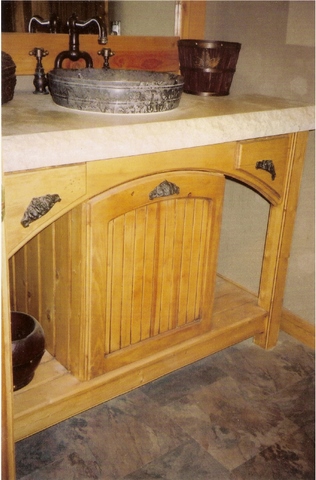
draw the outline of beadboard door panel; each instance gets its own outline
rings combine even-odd
[[[210,329],[220,223],[224,185],[224,176],[200,172],[176,172],[167,174],[168,180],[179,188],[179,192],[169,196],[149,200],[149,195],[167,176],[160,174],[137,180],[111,190],[92,199],[88,204],[88,214],[90,230],[88,237],[89,249],[87,270],[91,273],[90,289],[87,295],[89,310],[87,316],[90,320],[89,357],[88,375],[92,378],[176,344]]]

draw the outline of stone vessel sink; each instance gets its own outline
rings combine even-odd
[[[120,114],[139,114],[168,111],[174,109],[179,105],[184,83],[183,77],[175,74],[145,71],[129,70],[96,69],[90,68],[73,70],[60,68],[48,72],[49,90],[55,103],[64,107],[83,111]]]

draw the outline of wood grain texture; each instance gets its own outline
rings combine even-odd
[[[148,70],[166,72],[179,72],[179,64],[177,44],[178,37],[159,37],[109,36],[106,47],[111,49],[115,54],[110,60],[110,68]],[[34,75],[36,59],[28,54],[37,45],[49,51],[49,56],[44,57],[42,62],[45,72],[53,69],[56,56],[61,52],[69,49],[69,39],[68,34],[30,33],[2,33],[2,50],[11,55],[16,65],[16,75]],[[80,35],[80,50],[88,52],[92,56],[94,68],[103,68],[103,57],[97,54],[104,46],[98,44],[98,35]],[[85,64],[81,62],[63,61],[62,68],[84,68]]]

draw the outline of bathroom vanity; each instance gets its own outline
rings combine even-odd
[[[14,439],[18,440],[206,356],[250,337],[264,349],[274,346],[278,338],[287,265],[308,131],[313,128],[314,107],[280,99],[258,96],[199,97],[183,94],[179,108],[165,113],[138,115],[89,114],[64,109],[54,104],[50,95],[32,95],[31,78],[25,77],[18,87],[13,101],[3,106],[3,138],[2,142],[5,198],[4,219],[11,309],[28,312],[41,322],[46,336],[46,352],[32,383],[13,394]],[[259,292],[252,293],[216,273],[217,257],[225,183],[227,178],[234,179],[257,191],[270,205]],[[60,198],[45,215],[24,227],[20,222],[31,200],[49,194],[58,194]],[[8,351],[10,339],[7,327],[4,340]]]

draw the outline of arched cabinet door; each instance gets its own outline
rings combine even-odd
[[[88,377],[91,378],[160,352],[181,342],[211,329],[212,310],[225,176],[203,172],[176,171],[145,177],[112,189],[92,199],[87,203],[88,229],[87,281],[88,357]]]

